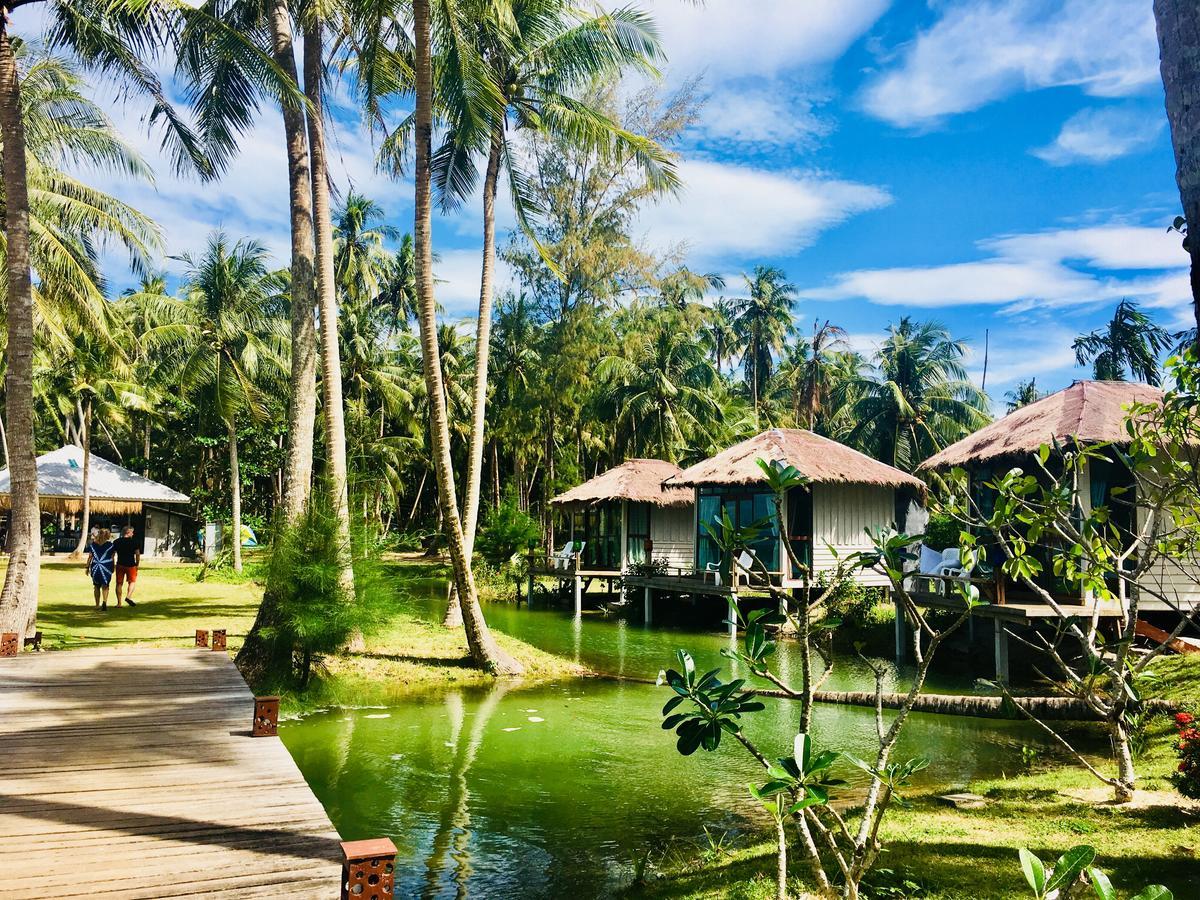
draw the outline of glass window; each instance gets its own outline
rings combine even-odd
[[[648,503],[628,503],[628,510],[626,558],[629,565],[637,565],[646,562],[645,543],[650,536],[650,524],[651,508]]]
[[[720,561],[720,552],[715,541],[710,537],[707,526],[716,529],[722,509],[728,516],[735,528],[740,529],[762,521],[766,526],[760,538],[749,547],[770,571],[779,571],[778,529],[774,514],[773,495],[769,492],[734,488],[726,490],[715,488],[702,488],[700,492],[698,524],[698,565],[701,569]]]

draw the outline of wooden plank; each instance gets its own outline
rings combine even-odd
[[[339,837],[279,738],[249,738],[253,698],[227,654],[209,651],[130,647],[110,647],[31,654],[0,662],[0,864],[0,896],[102,897],[111,900],[150,898],[336,897],[340,879]]]

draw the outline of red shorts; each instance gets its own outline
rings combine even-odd
[[[138,566],[127,566],[117,565],[115,574],[116,576],[116,582],[119,587],[126,581],[131,585],[136,582],[138,570]]]

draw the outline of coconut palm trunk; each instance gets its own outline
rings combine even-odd
[[[430,0],[413,0],[416,94],[414,179],[415,183],[414,240],[419,313],[420,340],[430,413],[433,465],[456,588],[462,607],[464,627],[471,657],[477,665],[496,674],[519,674],[523,668],[496,644],[483,617],[468,556],[457,502],[450,449],[450,439],[438,344],[432,263],[431,218],[431,174],[430,165],[432,130],[433,71],[431,55]]]
[[[354,586],[350,540],[347,461],[334,264],[333,237],[323,111],[323,24],[318,20],[306,26],[304,38],[304,88],[310,105],[308,123],[313,221],[315,236],[317,300],[321,337],[321,359],[328,486],[337,520],[341,563],[341,581],[344,589],[352,594]]]
[[[315,275],[311,177],[304,111],[299,106],[283,104],[282,113],[288,167],[291,240],[291,363],[286,456],[280,515],[284,523],[294,522],[303,511],[311,493],[316,405],[317,336],[315,322]],[[238,654],[237,663],[247,677],[258,677],[270,663],[270,652],[261,633],[275,624],[277,613],[275,599],[268,591],[261,602],[254,624]],[[277,65],[289,79],[299,85],[294,48],[291,15],[287,0],[273,0],[271,9],[272,55]]]
[[[501,161],[504,121],[499,119],[492,135],[483,189],[483,251],[477,324],[474,386],[464,518],[464,546],[468,561],[472,560],[479,515],[486,421],[486,411],[495,261],[495,206]],[[462,622],[461,605],[456,591],[452,591],[443,623],[447,627],[458,627]]]
[[[241,536],[241,501],[240,468],[238,456],[236,428],[233,419],[226,420],[229,442],[229,462],[231,489],[231,519],[233,568],[235,572],[242,573]]]
[[[78,406],[78,412],[80,423],[80,435],[83,459],[82,464],[82,476],[81,529],[79,541],[74,551],[69,555],[69,559],[79,559],[83,556],[88,543],[90,527],[90,455],[91,433],[91,403],[83,403]]]
[[[3,144],[4,212],[7,278],[7,353],[6,404],[11,506],[9,516],[9,560],[0,600],[0,631],[31,634],[36,619],[40,548],[40,524],[33,419],[33,346],[34,316],[29,245],[29,207],[25,136],[21,118],[19,78],[6,18],[0,16],[0,140]]]
[[[1160,68],[1165,94],[1165,102],[1177,167],[1177,182],[1190,236],[1188,243],[1191,262],[1190,278],[1194,317],[1197,324],[1197,341],[1200,342],[1200,6],[1193,0],[1154,0],[1153,6],[1160,49]]]
[[[314,246],[311,179],[304,111],[296,105],[284,104],[282,110],[288,165],[291,242],[291,389],[288,411],[288,444],[283,482],[282,516],[286,522],[293,521],[303,509],[311,490],[316,399],[317,338],[315,329]],[[291,16],[287,0],[274,0],[271,11],[274,60],[288,78],[299,84],[293,45]]]

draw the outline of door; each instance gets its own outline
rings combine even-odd
[[[811,571],[813,559],[813,496],[810,488],[797,487],[790,490],[787,496],[787,540],[796,559]],[[802,578],[803,574],[793,563],[791,577]]]

